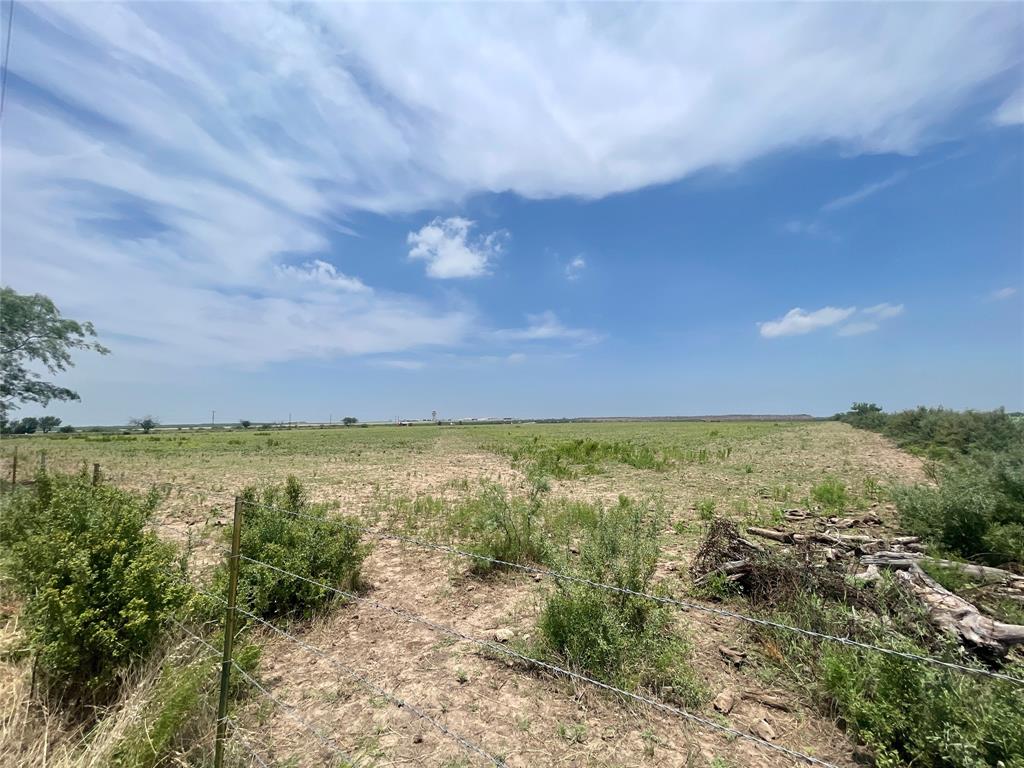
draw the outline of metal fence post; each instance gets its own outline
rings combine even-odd
[[[94,486],[98,486],[100,479],[100,463],[93,463],[92,484]]]
[[[242,512],[242,499],[236,496],[234,502],[234,511],[231,550],[229,561],[229,578],[226,611],[224,625],[224,639],[215,748],[214,768],[223,768],[224,754],[224,743],[226,738],[227,724],[228,693],[232,660],[236,613],[236,600],[240,552],[240,535]]]

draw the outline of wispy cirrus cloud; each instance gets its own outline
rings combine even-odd
[[[1008,286],[991,291],[989,298],[994,301],[1000,301],[1008,299],[1017,294],[1018,291],[1016,287]]]
[[[553,311],[548,310],[538,314],[527,314],[527,326],[522,328],[495,330],[491,335],[494,339],[505,342],[553,341],[562,340],[586,344],[598,342],[604,337],[599,333],[589,329],[566,327]]]
[[[761,337],[772,338],[807,334],[824,328],[837,327],[836,334],[840,336],[856,336],[875,331],[880,328],[883,321],[899,316],[904,313],[904,304],[881,303],[860,310],[856,307],[839,308],[828,306],[809,312],[799,308],[792,309],[779,319],[758,323]]]
[[[866,199],[905,180],[909,174],[905,171],[900,170],[881,180],[864,185],[853,192],[834,199],[824,204],[821,209],[824,213],[831,213],[851,206],[861,202]]]
[[[1021,87],[1002,102],[998,108],[992,116],[992,120],[996,125],[1003,126],[1011,126],[1024,124],[1024,87]]]

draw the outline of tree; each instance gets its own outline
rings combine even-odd
[[[353,425],[357,423],[359,419],[349,416],[345,416],[342,421],[345,426]]]
[[[243,419],[239,421],[240,426],[244,429],[248,429],[251,425],[253,423],[249,420]]]
[[[160,423],[157,419],[149,415],[141,418],[131,418],[128,424],[133,427],[140,428],[146,434],[150,433],[152,429],[159,425]]]
[[[63,425],[57,430],[61,433],[69,434],[75,432],[75,428],[71,425]]]
[[[49,297],[39,294],[23,295],[6,286],[0,290],[0,394],[0,413],[6,414],[20,402],[37,402],[44,406],[53,400],[80,400],[79,395],[74,391],[43,380],[38,372],[29,367],[43,368],[51,374],[62,372],[72,365],[71,351],[75,349],[92,350],[104,355],[109,353],[109,349],[90,339],[97,337],[93,324],[64,318]]]
[[[39,429],[44,433],[48,433],[59,426],[62,420],[60,418],[53,416],[46,416],[39,418],[38,423]]]
[[[33,434],[39,429],[39,419],[35,417],[26,417],[18,421],[13,422],[11,426],[11,431],[15,434]]]

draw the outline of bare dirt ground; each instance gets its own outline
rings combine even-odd
[[[366,604],[349,604],[310,624],[290,626],[289,631],[357,674],[408,702],[511,766],[785,766],[795,761],[758,745],[549,674],[541,673]],[[228,516],[234,491],[245,485],[300,477],[317,500],[331,502],[371,523],[386,522],[396,503],[423,495],[456,500],[484,481],[496,482],[521,493],[523,469],[488,447],[488,441],[541,433],[550,428],[536,426],[520,432],[391,428],[383,437],[369,429],[311,447],[293,434],[245,435],[237,451],[199,441],[151,451],[125,450],[119,446],[63,443],[47,447],[49,466],[71,467],[100,460],[112,482],[141,490],[157,485],[166,495],[160,509],[161,534],[182,543],[192,536],[201,562],[212,563],[217,557],[208,537]],[[896,482],[926,482],[922,463],[875,434],[833,423],[758,425],[756,430],[700,424],[675,432],[673,425],[643,425],[642,432],[662,440],[727,439],[733,450],[727,460],[674,466],[660,473],[612,463],[596,474],[553,482],[551,495],[611,503],[621,494],[658,498],[668,514],[659,576],[682,583],[700,531],[698,502],[714,498],[716,513],[755,523],[781,508],[805,508],[812,486],[830,476],[850,487],[858,509],[869,509],[890,521],[892,509],[870,489]],[[260,679],[269,691],[321,728],[321,733],[363,765],[484,765],[486,761],[411,712],[353,681],[314,653],[264,630]],[[483,640],[492,640],[499,627],[514,630],[513,644],[531,635],[546,585],[526,575],[501,575],[484,580],[465,576],[465,562],[395,543],[378,540],[366,564],[367,597]],[[773,687],[755,662],[736,668],[720,655],[720,644],[743,648],[745,630],[735,622],[694,611],[679,612],[679,627],[694,645],[693,665],[713,697],[725,689],[736,693],[736,705],[726,716],[706,706],[697,714],[745,733],[770,725],[773,742],[840,766],[852,765],[852,745],[838,726],[790,689]],[[263,756],[287,765],[334,765],[318,741],[280,709],[255,696],[236,715],[249,741]],[[758,694],[774,691],[786,703],[786,711],[759,703]]]

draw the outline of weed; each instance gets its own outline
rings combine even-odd
[[[811,488],[811,498],[820,505],[830,510],[841,511],[849,505],[851,500],[844,483],[836,478],[830,477]]]
[[[710,521],[714,516],[716,505],[716,500],[712,497],[701,499],[696,503],[696,509],[701,520],[706,521]]]

